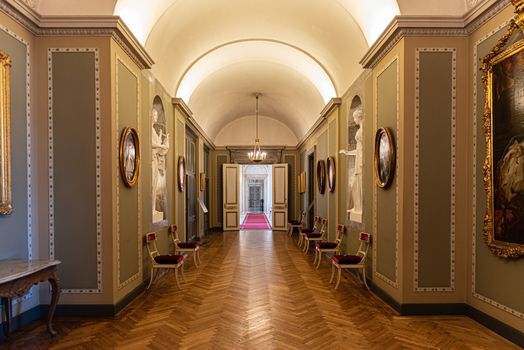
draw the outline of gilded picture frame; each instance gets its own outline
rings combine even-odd
[[[482,66],[485,100],[483,122],[485,141],[485,155],[483,171],[486,196],[486,213],[484,221],[484,238],[488,247],[495,255],[506,258],[516,258],[524,256],[524,165],[524,114],[523,97],[518,92],[524,90],[524,40],[522,36],[521,20],[513,21],[509,24],[507,32],[499,41],[488,55],[483,58]],[[515,37],[519,39],[515,42],[511,42]]]
[[[385,189],[389,187],[394,179],[396,163],[395,143],[392,132],[389,128],[379,128],[376,133],[375,137],[374,158],[374,165],[375,181],[377,186]]]
[[[206,187],[206,173],[202,172],[199,175],[199,184],[200,192],[204,192]]]
[[[0,137],[0,215],[7,215],[13,213],[11,170],[11,161],[10,118],[10,74],[11,60],[10,56],[0,50]]]
[[[305,172],[301,172],[298,176],[297,182],[298,186],[298,192],[301,193],[305,193],[306,191],[306,174]]]
[[[122,179],[125,185],[130,188],[136,185],[138,182],[140,166],[140,145],[138,133],[134,128],[127,127],[123,129],[120,140],[119,151],[119,155],[120,171]]]
[[[317,163],[316,173],[317,177],[317,187],[320,194],[324,194],[325,193],[326,181],[326,168],[325,161],[323,160],[318,160]]]
[[[327,182],[330,192],[334,192],[335,191],[336,179],[336,171],[335,158],[333,157],[328,157],[327,162]]]
[[[177,166],[177,174],[178,190],[183,193],[185,185],[186,168],[186,164],[185,157],[183,156],[179,156]]]

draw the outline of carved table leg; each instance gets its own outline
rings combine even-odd
[[[48,317],[47,321],[48,331],[52,336],[56,335],[57,333],[53,328],[52,321],[56,308],[61,291],[58,277],[56,275],[56,269],[48,280],[52,288],[52,298],[50,307],[48,313]]]

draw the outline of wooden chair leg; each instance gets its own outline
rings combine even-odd
[[[196,249],[193,253],[193,258],[195,266],[196,267],[198,268],[197,255],[197,251]]]
[[[308,254],[307,253],[309,249],[309,241],[307,238],[305,242],[304,253]]]
[[[299,233],[299,237],[297,245],[300,249],[302,247],[303,235]]]
[[[149,284],[146,289],[149,289],[151,286],[153,282],[154,277],[154,273],[155,269],[153,268],[151,268],[150,279]]]
[[[317,250],[315,250],[314,261],[313,262],[314,266],[316,266],[317,256]]]
[[[335,288],[335,291],[338,287],[340,282],[341,276],[341,270],[343,269],[339,268],[338,267],[337,280],[334,290]]]
[[[321,262],[322,252],[319,250],[317,250],[318,254],[318,259],[316,267],[318,269],[320,266]]]
[[[362,269],[362,276],[364,284],[366,287],[369,292],[370,290],[370,289],[367,283],[367,280],[365,274],[365,265]]]
[[[331,277],[329,283],[331,284],[333,282],[335,271],[335,267],[334,263],[332,263],[331,268]]]
[[[175,270],[175,277],[176,283],[179,289],[181,290],[181,288],[178,277],[178,268],[173,269]]]
[[[202,264],[200,257],[200,249],[199,249],[195,252],[197,252],[197,257],[199,264]]]

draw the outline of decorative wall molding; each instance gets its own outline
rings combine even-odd
[[[455,292],[455,218],[456,196],[455,192],[456,186],[456,87],[457,73],[456,69],[457,63],[457,52],[456,48],[416,48],[415,102],[415,160],[414,219],[414,290],[417,292]],[[450,224],[450,279],[449,286],[441,287],[419,287],[419,183],[420,145],[419,146],[420,137],[420,52],[447,53],[452,53],[452,85],[451,108],[451,201]]]
[[[62,289],[62,293],[89,294],[98,293],[102,293],[102,216],[101,193],[101,124],[100,101],[100,81],[99,52],[98,48],[49,48],[48,51],[48,174],[49,196],[49,259],[55,259],[55,237],[54,214],[54,149],[53,140],[54,136],[53,129],[53,53],[83,53],[90,52],[94,54],[95,72],[95,106],[96,114],[95,118],[96,138],[96,206],[97,228],[97,287],[89,289]]]
[[[138,195],[137,212],[138,210],[137,226],[138,270],[138,272],[125,281],[121,283],[121,267],[120,244],[120,217],[119,182],[121,181],[119,155],[116,151],[116,157],[114,157],[116,166],[115,172],[116,176],[116,228],[117,244],[116,248],[117,262],[117,278],[118,290],[120,290],[142,276],[143,267],[142,250],[142,238],[141,234],[142,230],[142,181],[138,181],[137,187]],[[120,142],[119,113],[119,103],[118,96],[119,84],[118,63],[122,64],[136,79],[137,83],[137,125],[141,125],[140,120],[141,96],[140,81],[138,73],[134,72],[132,68],[123,60],[117,55],[115,68],[116,74],[116,83],[115,81],[116,90],[115,94],[116,98],[116,123],[117,127],[115,133],[116,138],[115,141],[118,146]]]
[[[395,181],[396,185],[396,204],[395,247],[395,281],[393,281],[384,275],[377,271],[377,247],[378,243],[377,234],[377,228],[378,220],[377,216],[378,204],[378,189],[376,185],[373,186],[373,234],[374,238],[373,245],[373,269],[375,276],[394,288],[399,289],[398,276],[398,269],[399,259],[398,255],[399,249],[399,210],[400,206],[399,199],[399,183],[398,179],[399,174],[400,152],[401,147],[400,128],[400,57],[397,55],[378,72],[374,82],[375,86],[375,90],[378,90],[378,77],[386,71],[393,63],[397,63],[396,75],[397,79],[396,84],[396,102],[397,106],[396,117],[396,153],[396,164],[395,175],[397,178]],[[378,95],[376,92],[375,97],[374,125],[378,125],[378,114],[376,108],[378,104]]]
[[[6,14],[36,36],[90,36],[111,37],[131,58],[141,69],[149,69],[155,63],[146,51],[122,20],[117,16],[42,16],[36,13],[27,3],[36,1],[34,0],[9,0],[0,2],[0,10]]]
[[[25,83],[26,89],[26,142],[27,162],[26,166],[27,176],[27,246],[27,256],[29,260],[33,259],[33,248],[32,225],[33,216],[32,213],[32,168],[31,170],[32,157],[31,146],[32,148],[31,135],[31,63],[30,46],[28,42],[20,36],[6,27],[0,24],[0,29],[13,38],[23,44],[26,48],[26,79]],[[23,297],[14,299],[13,304],[30,299],[33,296],[32,287],[29,292]]]
[[[475,42],[474,46],[472,68],[473,66],[473,118],[472,127],[473,131],[472,154],[472,197],[472,253],[471,292],[473,297],[523,320],[524,318],[524,313],[516,310],[494,300],[481,294],[476,291],[476,261],[477,257],[476,253],[477,249],[477,192],[478,188],[477,179],[477,156],[478,134],[477,132],[479,116],[477,112],[478,106],[477,100],[478,96],[477,84],[479,68],[478,67],[479,60],[478,55],[478,47],[485,41],[494,35],[499,31],[508,26],[510,21],[508,20],[497,27]],[[483,142],[483,136],[480,141]]]
[[[418,36],[447,37],[468,36],[500,12],[510,4],[512,0],[501,0],[499,1],[490,1],[487,8],[482,7],[482,12],[478,13],[477,11],[469,12],[464,16],[459,17],[439,16],[399,16],[395,18],[366,53],[360,62],[364,68],[374,68],[391,50],[402,38]]]

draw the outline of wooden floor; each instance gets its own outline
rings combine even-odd
[[[55,318],[55,327],[60,334],[53,339],[46,333],[45,324],[39,321],[14,334],[7,340],[0,340],[0,349],[253,349],[519,349],[517,347],[467,317],[400,317],[377,297],[365,290],[360,282],[352,276],[343,279],[337,292],[329,283],[330,271],[326,260],[318,271],[312,266],[313,256],[302,254],[296,247],[295,241],[284,233],[267,231],[246,231],[210,235],[210,245],[202,249],[202,266],[195,270],[190,259],[186,268],[187,283],[183,283],[182,292],[177,289],[172,272],[164,276],[115,318]]]

